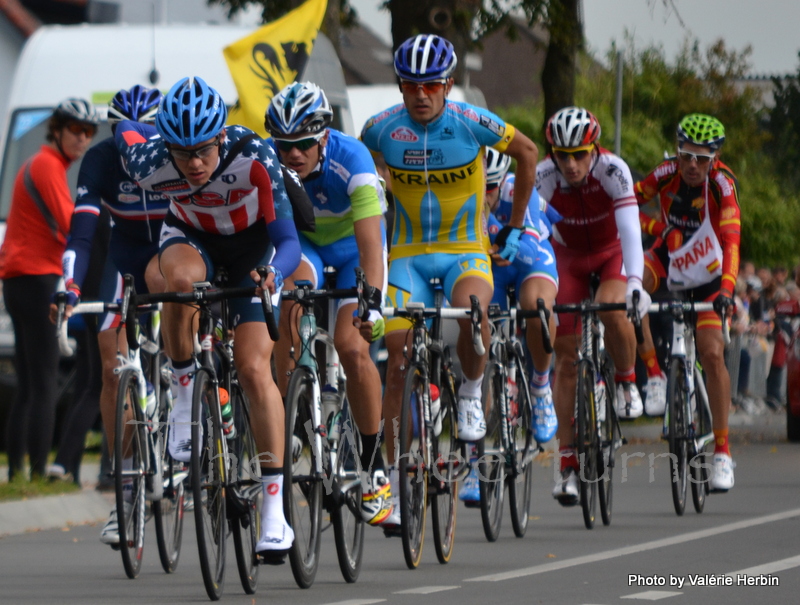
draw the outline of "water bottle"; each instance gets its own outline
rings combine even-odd
[[[323,422],[327,429],[327,438],[331,441],[338,440],[340,431],[339,427],[340,407],[339,395],[336,388],[331,385],[324,385],[321,391],[322,417]]]
[[[226,439],[233,439],[237,434],[235,423],[233,417],[233,412],[228,391],[224,387],[219,387],[219,398],[221,410],[222,422],[222,428]]]
[[[601,374],[597,379],[595,385],[595,403],[597,420],[604,421],[606,416],[606,384]]]

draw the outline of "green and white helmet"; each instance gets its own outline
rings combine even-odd
[[[720,121],[713,117],[705,114],[689,114],[682,119],[677,128],[677,137],[680,144],[687,143],[709,147],[712,151],[716,151],[722,146],[725,141],[725,132],[724,127]]]

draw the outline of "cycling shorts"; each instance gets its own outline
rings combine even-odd
[[[666,283],[667,272],[669,265],[668,247],[660,237],[655,243],[645,254],[645,271],[649,271],[655,280],[654,292],[669,292]],[[720,292],[722,277],[718,276],[710,282],[701,286],[672,294],[681,297],[686,296],[695,301],[713,302]],[[722,324],[720,316],[712,310],[697,313],[697,318],[695,326],[697,330],[708,329],[721,330]]]
[[[518,253],[511,265],[500,267],[493,263],[492,269],[494,281],[494,295],[491,303],[499,304],[505,311],[507,300],[506,292],[509,285],[514,284],[517,292],[521,292],[522,284],[529,279],[544,279],[550,281],[558,288],[559,284],[558,275],[552,246],[548,239],[538,244],[538,250],[534,251],[532,246],[526,242],[522,242]]]
[[[555,253],[559,279],[559,289],[556,299],[556,304],[574,304],[589,298],[590,277],[592,273],[599,273],[601,283],[611,280],[627,282],[623,262],[621,245],[618,240],[613,245],[594,253],[589,253],[579,250],[572,250],[554,241],[553,248]],[[580,313],[558,313],[557,337],[579,334],[581,329]]]
[[[473,276],[482,279],[492,286],[493,282],[490,259],[486,254],[472,253],[457,254],[434,253],[422,255],[405,257],[392,260],[389,266],[387,297],[387,307],[405,307],[408,302],[421,302],[427,307],[434,306],[434,286],[429,282],[433,279],[439,279],[443,287],[445,298],[450,302],[455,285],[463,278]],[[389,318],[386,322],[386,332],[410,328],[411,323],[406,318]]]
[[[222,269],[226,270],[228,278],[225,287],[247,287],[256,285],[250,276],[250,271],[259,266],[267,265],[273,256],[274,248],[269,242],[264,221],[260,220],[244,230],[231,235],[223,235],[198,231],[168,214],[162,227],[159,255],[170,246],[177,244],[187,244],[196,249],[200,255],[206,267],[206,281],[212,281],[217,273]],[[229,305],[233,328],[243,323],[252,322],[265,322],[260,297],[230,299]],[[279,318],[279,307],[274,307],[276,322]]]

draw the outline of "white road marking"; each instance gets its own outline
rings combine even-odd
[[[460,586],[423,586],[414,588],[395,592],[392,594],[430,594],[438,592],[456,589],[460,588]]]
[[[550,563],[494,574],[464,579],[465,582],[477,582],[484,581],[493,582],[502,581],[554,571],[609,559],[680,544],[721,534],[800,516],[800,508],[724,525],[695,532],[688,533],[644,543]]]
[[[728,573],[727,576],[736,577],[739,575],[754,576],[761,574],[765,575],[789,569],[800,566],[800,556],[793,557],[749,568]]]
[[[647,591],[620,597],[622,599],[630,599],[649,600],[653,601],[676,596],[684,594],[680,592],[668,591]]]
[[[354,599],[350,600],[328,603],[323,605],[370,605],[385,602],[387,599]]]

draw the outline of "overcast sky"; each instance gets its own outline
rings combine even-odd
[[[663,46],[668,60],[674,59],[686,34],[700,39],[702,49],[720,38],[724,38],[727,48],[741,52],[749,43],[754,48],[750,60],[753,75],[769,75],[783,73],[796,74],[800,65],[798,61],[800,13],[800,0],[672,0],[683,22],[683,28],[676,15],[667,11],[660,0],[584,0],[585,33],[590,47],[598,58],[602,58],[614,37],[621,45],[626,28],[634,34],[636,45],[640,47],[653,43]],[[391,42],[389,13],[378,9],[382,0],[349,0],[361,16],[361,20],[388,42]]]

